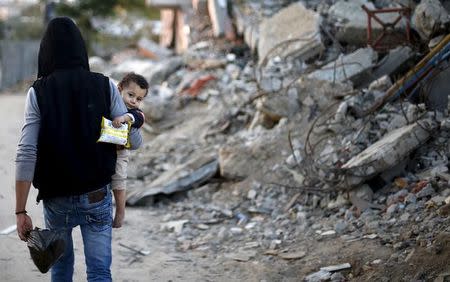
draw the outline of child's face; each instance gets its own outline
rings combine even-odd
[[[142,101],[145,97],[147,90],[145,89],[140,88],[135,82],[131,81],[127,85],[122,88],[124,89],[119,89],[122,97],[126,106],[130,109],[134,109],[139,108]]]

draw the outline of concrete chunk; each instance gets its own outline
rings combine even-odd
[[[383,138],[366,149],[362,152],[351,159],[341,168],[349,171],[346,184],[351,186],[355,186],[361,183],[365,180],[392,167],[403,160],[420,145],[424,143],[430,136],[430,131],[435,128],[435,124],[426,120],[422,120],[407,126],[392,131]]]
[[[320,33],[321,16],[317,13],[311,10],[306,9],[301,3],[295,3],[279,11],[279,12],[272,17],[262,21],[259,27],[259,41],[258,46],[259,62],[261,63],[267,55],[284,57],[291,56],[298,57],[305,60],[321,52],[324,48]],[[280,46],[273,52],[270,51],[280,43],[299,38],[299,41]]]
[[[174,57],[161,61],[153,65],[152,68],[147,69],[146,71],[141,73],[147,80],[151,86],[160,84],[166,80],[167,78],[181,67],[183,66],[184,62],[181,57]]]
[[[449,23],[450,19],[449,15],[443,6],[442,7],[441,1],[435,0],[422,0],[420,4],[416,8],[413,15],[412,20],[413,27],[415,28],[423,39],[430,39],[434,33],[440,30],[444,30],[445,25]]]
[[[372,10],[376,9],[373,3],[369,2],[366,0],[350,0],[348,1],[339,1],[332,6],[330,8],[328,12],[331,17],[338,21],[337,26],[340,26],[337,33],[335,35],[338,40],[345,43],[359,45],[366,44],[367,40],[367,13],[360,6],[365,5],[368,9]],[[376,16],[384,22],[394,22],[398,15],[397,13],[391,13],[387,14],[379,14]],[[375,39],[382,30],[382,26],[374,20],[372,20],[372,27],[373,35]]]
[[[172,55],[173,53],[172,51],[144,37],[138,41],[137,46],[139,50],[140,53],[147,57],[149,57],[153,59],[163,59]]]
[[[390,50],[388,54],[378,63],[378,67],[374,69],[373,74],[374,78],[379,78],[385,75],[395,75],[399,72],[404,71],[413,60],[415,56],[415,52],[411,48],[407,46],[400,46],[396,48],[391,50]]]
[[[171,194],[177,192],[186,191],[203,183],[215,175],[218,169],[218,162],[215,154],[204,154],[199,153],[198,157],[193,156],[193,159],[187,163],[183,164],[172,170],[166,172],[162,174],[156,179],[147,185],[144,183],[143,187],[137,187],[129,192],[127,195],[127,203],[133,205],[144,202],[146,198],[159,194]]]
[[[366,71],[371,68],[374,63],[377,59],[377,54],[371,47],[359,49],[352,53],[347,55],[341,55],[337,60],[326,65],[321,69],[314,72],[308,75],[308,78],[314,78],[320,80],[324,80],[334,82],[345,82],[349,80],[353,82],[358,82],[358,78]]]

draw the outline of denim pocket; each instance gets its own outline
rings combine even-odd
[[[86,220],[88,224],[92,231],[97,232],[101,232],[109,228],[111,228],[112,224],[112,206],[110,202],[106,202],[103,206],[97,207],[93,209],[88,210],[86,214]]]
[[[51,199],[49,200],[44,200],[44,215],[46,227],[50,229],[57,229],[65,227],[68,223],[68,216],[69,208],[65,206],[63,202],[59,201],[59,202],[55,199]]]

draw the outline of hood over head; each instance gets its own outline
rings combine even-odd
[[[89,71],[89,66],[87,53],[85,44],[80,31],[73,21],[69,18],[65,17],[58,17],[51,20],[48,25],[40,44],[38,59],[38,78],[46,77],[56,70],[59,69],[65,69],[81,67]]]

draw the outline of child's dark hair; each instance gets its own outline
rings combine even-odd
[[[145,78],[141,75],[137,74],[133,72],[130,72],[125,75],[119,83],[118,85],[119,89],[123,89],[124,87],[128,86],[129,83],[132,82],[136,83],[141,89],[145,89],[146,91],[145,97],[148,93],[149,84]]]

